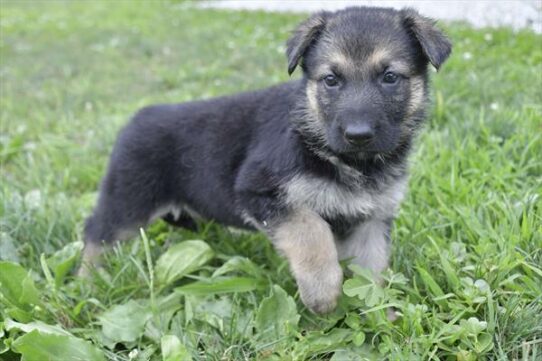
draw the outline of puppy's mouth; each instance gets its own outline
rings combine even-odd
[[[363,151],[369,149],[373,146],[374,146],[374,140],[372,139],[362,140],[358,140],[355,142],[349,141],[347,138],[343,137],[345,144],[347,144],[347,149],[344,151],[347,153]]]
[[[345,146],[341,149],[336,152],[339,155],[352,156],[361,155],[365,156],[370,155],[375,155],[381,152],[374,149],[375,144],[373,140],[367,140],[362,142],[358,142],[353,144],[344,139]]]
[[[377,146],[374,142],[370,141],[363,145],[359,144],[355,146],[349,145],[339,150],[332,151],[339,157],[345,159],[356,160],[371,159],[376,158],[380,158],[389,154],[395,151],[396,146],[388,146],[382,149]]]
[[[338,155],[339,159],[346,164],[350,165],[357,168],[368,162],[372,164],[376,163],[380,163],[384,164],[390,153],[385,152],[367,151],[360,151],[358,152],[351,152],[345,153]]]
[[[341,157],[352,159],[367,159],[374,158],[378,157],[381,153],[381,152],[369,150],[358,149],[356,150],[351,150],[343,152],[339,154],[337,154]]]

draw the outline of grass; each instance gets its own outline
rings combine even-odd
[[[82,224],[94,203],[98,184],[117,132],[135,110],[150,103],[177,102],[259,88],[287,80],[283,43],[302,15],[197,10],[185,3],[141,2],[0,2],[0,103],[2,180],[1,184],[0,293],[0,360],[58,360],[327,360],[542,360],[542,48],[542,37],[529,32],[504,29],[475,30],[461,23],[444,26],[455,45],[451,59],[433,79],[433,108],[412,160],[410,190],[393,230],[394,252],[385,287],[376,286],[363,270],[355,270],[344,286],[345,295],[337,312],[322,318],[311,314],[302,306],[287,265],[261,234],[239,234],[214,224],[202,224],[198,234],[174,228],[158,221],[133,241],[122,244],[106,255],[105,266],[86,281],[70,275],[79,257]],[[394,323],[386,321],[385,308],[394,304],[401,316]]]

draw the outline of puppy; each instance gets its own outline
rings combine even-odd
[[[263,231],[269,236],[277,250],[287,258],[298,285],[302,301],[312,312],[323,313],[333,310],[341,291],[343,274],[338,260],[347,259],[378,274],[388,266],[391,224],[407,185],[407,160],[414,138],[424,119],[427,104],[429,63],[438,69],[451,53],[451,44],[433,22],[410,9],[399,11],[381,8],[355,7],[335,12],[319,12],[300,24],[287,43],[288,72],[292,74],[299,65],[303,72],[302,78],[262,90],[188,103],[150,106],[140,110],[120,133],[112,154],[106,176],[102,182],[97,206],[86,222],[84,263],[92,263],[101,250],[101,244],[129,238],[159,216],[176,225],[195,228],[194,216],[216,221],[226,225]]]

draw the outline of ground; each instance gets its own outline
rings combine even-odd
[[[85,281],[72,275],[79,258],[82,223],[95,202],[96,190],[117,132],[135,110],[150,103],[178,102],[264,87],[288,79],[283,43],[303,15],[196,9],[181,2],[58,2],[2,2],[0,11],[0,154],[2,163],[0,241],[0,360],[78,360],[381,360],[386,356],[391,360],[540,360],[542,356],[542,111],[542,37],[527,30],[475,29],[456,23],[442,25],[454,43],[454,53],[439,73],[432,73],[432,111],[412,159],[410,189],[393,230],[393,260],[384,287],[376,286],[364,270],[354,269],[346,281],[340,306],[333,314],[318,318],[303,307],[287,265],[261,234],[239,234],[209,222],[195,234],[157,222],[138,237],[108,252],[103,267]],[[392,323],[385,317],[388,306],[396,307],[398,319]]]

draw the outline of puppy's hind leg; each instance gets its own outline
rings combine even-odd
[[[285,255],[289,262],[292,271],[297,282],[302,301],[310,310],[316,313],[324,313],[332,311],[336,306],[337,300],[341,293],[343,273],[340,267],[332,233],[328,223],[317,214],[307,209],[299,209],[291,212],[288,216],[273,227],[271,237],[276,248]]]
[[[104,180],[100,192],[98,204],[92,215],[86,221],[84,232],[85,245],[82,257],[82,264],[78,274],[83,276],[88,274],[90,268],[98,263],[104,245],[108,245],[115,241],[122,241],[136,235],[140,227],[145,227],[152,218],[162,203],[157,201],[158,188],[160,184],[152,182],[148,179],[139,179],[129,174],[119,174],[115,169],[111,169]]]

